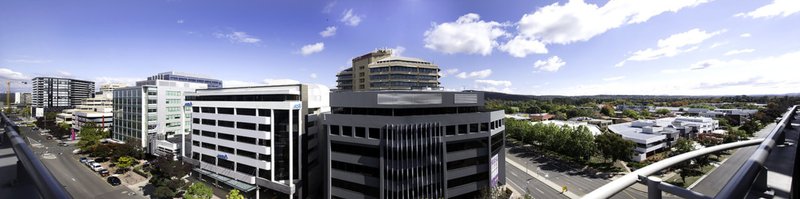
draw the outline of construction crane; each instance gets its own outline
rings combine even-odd
[[[7,113],[10,112],[11,108],[10,97],[11,90],[10,86],[12,81],[8,79],[7,84],[6,102],[7,109],[6,110]],[[20,81],[21,83],[26,84],[28,83],[24,81]]]

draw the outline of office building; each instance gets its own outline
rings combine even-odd
[[[439,67],[427,61],[415,58],[392,56],[392,50],[384,49],[380,49],[352,59],[352,66],[342,71],[337,74],[337,90],[399,90],[440,89],[439,74]]]
[[[206,84],[193,83],[163,80],[149,80],[137,82],[136,86],[114,89],[113,94],[113,124],[112,139],[127,142],[131,141],[136,142],[148,153],[156,155],[179,155],[179,148],[175,145],[164,143],[169,138],[188,132],[191,127],[191,112],[186,110],[184,99],[184,93],[207,88]]]
[[[70,108],[80,103],[81,99],[90,98],[94,96],[95,82],[67,78],[45,77],[35,77],[32,81],[32,111],[37,112],[34,115],[38,117],[44,114],[36,111],[53,112],[58,112],[64,109]]]
[[[80,132],[81,128],[88,123],[94,123],[97,127],[107,131],[111,129],[113,117],[113,109],[112,105],[113,93],[113,89],[124,87],[124,84],[115,84],[107,84],[101,85],[101,92],[99,92],[92,98],[82,99],[80,104],[76,105],[74,109],[72,109],[72,127],[76,132]]]
[[[692,137],[699,133],[709,133],[719,126],[717,121],[710,118],[694,117],[670,117],[653,120],[638,120],[631,122],[609,125],[608,128],[611,132],[621,135],[624,139],[634,141],[637,145],[632,160],[637,161],[644,161],[648,157],[662,151],[667,150],[674,145],[679,137]]]
[[[147,80],[167,80],[184,82],[197,83],[206,84],[208,88],[222,88],[223,84],[221,80],[214,79],[200,75],[169,71],[171,72],[164,72],[147,78]]]
[[[315,121],[308,119],[308,115],[314,115],[329,111],[328,100],[329,88],[319,85],[295,84],[297,85],[281,85],[198,90],[194,93],[187,94],[186,98],[192,105],[192,124],[191,147],[191,159],[187,161],[200,166],[192,172],[208,182],[230,189],[239,189],[245,196],[259,198],[320,198],[322,168],[319,160],[319,136],[307,130],[315,125]]]
[[[319,116],[321,135],[325,137],[321,147],[325,151],[323,164],[326,168],[324,179],[324,198],[476,198],[482,189],[505,184],[504,131],[504,111],[484,111],[484,96],[482,92],[404,91],[367,91],[355,92],[345,91],[331,93],[331,113]]]
[[[128,85],[121,83],[108,83],[100,86],[100,89],[98,93],[96,93],[96,96],[103,95],[108,98],[111,99],[113,95],[113,90],[116,89],[121,88],[129,86]]]

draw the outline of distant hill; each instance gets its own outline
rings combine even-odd
[[[708,98],[728,96],[738,96],[736,95],[703,96],[675,95],[602,95],[580,96],[573,96],[551,95],[533,95],[511,94],[499,92],[470,90],[464,90],[467,92],[484,92],[485,99],[490,100],[498,100],[521,101],[536,99],[537,100],[550,100],[556,98],[583,98],[606,99],[618,99],[622,98],[627,99],[636,99],[640,98],[649,99],[660,99],[701,98]],[[786,94],[747,95],[751,97],[770,96],[800,96],[800,93],[790,93]]]

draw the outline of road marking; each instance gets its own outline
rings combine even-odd
[[[544,194],[544,192],[538,188],[535,188],[537,191],[543,194]]]
[[[514,176],[519,177],[519,176],[512,172],[509,172]]]

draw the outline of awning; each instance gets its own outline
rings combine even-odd
[[[249,192],[255,190],[257,187],[253,185],[233,179],[225,176],[216,174],[212,172],[198,168],[193,168],[194,171],[217,180],[217,181],[222,182],[234,188],[244,192]]]

